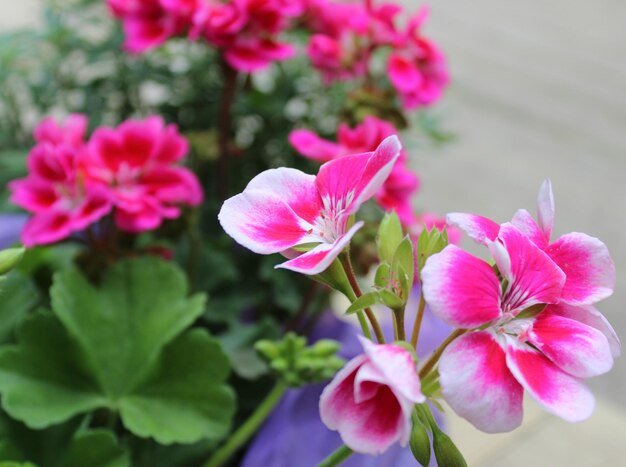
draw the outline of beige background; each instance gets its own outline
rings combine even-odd
[[[614,296],[599,306],[622,337],[626,336],[626,311],[623,303],[626,291],[626,191],[624,187],[626,172],[626,2],[619,0],[473,0],[433,1],[428,30],[449,56],[454,82],[445,99],[435,111],[460,139],[442,151],[413,150],[414,166],[422,175],[422,192],[416,203],[440,214],[450,211],[473,211],[504,222],[519,206],[534,210],[536,192],[544,176],[552,178],[557,204],[556,234],[579,230],[601,238],[609,245],[618,268],[618,284]],[[528,400],[523,428],[506,435],[484,435],[451,414],[451,431],[471,466],[626,466],[626,367],[622,358],[611,373],[590,382],[598,399],[597,411],[590,420],[574,426],[541,412],[533,402]],[[0,29],[37,24],[39,0],[0,0]],[[418,2],[404,0],[413,9]]]

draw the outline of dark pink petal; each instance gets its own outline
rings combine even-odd
[[[50,210],[46,212],[38,213],[27,222],[23,229],[21,237],[24,245],[29,248],[39,245],[51,244],[69,237],[72,231],[70,217],[69,213],[58,210]]]
[[[11,191],[11,202],[19,206],[28,211],[36,213],[48,211],[53,205],[59,201],[59,196],[54,189],[53,184],[37,178],[28,177],[24,179],[15,180],[9,183],[9,188]]]
[[[39,143],[50,143],[54,145],[58,145],[63,143],[76,148],[80,147],[83,143],[84,137],[86,133],[88,124],[88,120],[86,116],[81,114],[70,114],[65,120],[61,126],[53,119],[49,117],[41,121],[34,131],[34,139]]]
[[[188,169],[183,167],[171,167],[159,166],[142,176],[140,182],[144,188],[163,203],[184,204],[194,206],[200,204],[203,198],[203,193],[196,175]]]
[[[498,235],[500,225],[493,221],[485,217],[468,213],[449,213],[446,217],[446,222],[451,225],[455,226],[464,231],[471,239],[480,244],[486,245],[490,242],[495,240]]]
[[[416,370],[416,366],[412,356],[407,350],[399,346],[391,344],[381,345],[377,345],[366,339],[359,336],[361,342],[373,366],[376,367],[384,379],[384,383],[391,387],[393,391],[397,394],[399,398],[403,398],[414,404],[425,402],[425,396],[422,394],[420,381]]]
[[[84,199],[72,214],[71,219],[71,227],[73,231],[80,231],[97,221],[109,213],[112,209],[111,196],[106,188],[99,186],[94,186],[88,188]]]
[[[555,208],[554,198],[550,180],[546,179],[541,185],[538,196],[538,223],[540,228],[543,232],[548,241],[550,240],[554,224]]]
[[[556,303],[560,300],[565,278],[563,271],[541,250],[534,244],[521,232],[510,223],[505,223],[500,227],[499,237],[506,251],[508,267],[500,267],[503,263],[498,256],[494,256],[502,274],[508,281],[509,285],[504,295],[502,305],[504,311],[520,311],[533,305],[543,303],[547,304]]]
[[[155,229],[159,227],[164,219],[172,219],[180,216],[180,210],[176,207],[163,205],[155,198],[146,196],[138,199],[133,203],[125,203],[122,207],[118,201],[115,213],[115,221],[117,226],[121,229],[129,232],[138,233]]]
[[[573,306],[563,303],[556,305],[551,305],[545,308],[543,313],[552,313],[556,315],[571,319],[592,327],[600,331],[606,338],[610,346],[612,357],[617,358],[621,353],[621,345],[619,337],[607,319],[596,309],[592,306]]]
[[[189,151],[189,144],[186,139],[181,136],[176,126],[174,125],[168,125],[163,131],[158,139],[158,143],[152,156],[155,161],[165,164],[172,164],[182,159]]]
[[[247,186],[245,190],[258,190],[274,194],[278,196],[300,217],[309,223],[313,224],[320,214],[322,207],[322,203],[315,184],[315,177],[295,169],[282,167],[282,168],[266,170],[252,179]]]
[[[615,266],[610,256],[608,249],[605,244],[598,239],[582,233],[570,233],[562,236],[547,248],[546,252],[563,271],[566,275],[566,279],[561,300],[566,303],[573,305],[590,305],[612,295],[615,284]]]
[[[500,317],[500,284],[496,275],[490,265],[453,245],[449,245],[440,253],[432,256],[427,260],[422,272],[422,278],[424,297],[431,311],[447,323],[457,327],[469,329],[480,326]]]
[[[439,371],[443,397],[457,414],[465,418],[480,430],[491,433],[511,431],[521,424],[523,416],[523,389],[507,368],[505,352],[492,333],[487,331],[468,333],[456,339],[446,348],[439,362]]]
[[[340,237],[333,243],[322,243],[311,250],[296,257],[284,263],[277,265],[276,268],[283,268],[309,275],[314,275],[322,272],[327,269],[349,243],[354,234],[363,226],[363,222],[359,221],[352,226],[345,234]]]
[[[326,162],[343,155],[344,149],[338,144],[321,138],[312,131],[303,129],[292,131],[289,135],[289,142],[300,154],[310,159],[322,162]]]
[[[356,212],[360,205],[376,194],[389,175],[396,161],[400,155],[401,145],[397,137],[393,135],[385,139],[374,152],[347,156],[325,163],[321,168],[315,181],[322,200],[328,200],[330,205],[343,208],[346,215]]]
[[[533,397],[541,405],[548,411],[570,422],[576,422],[581,421],[589,417],[593,411],[595,404],[594,397],[586,386],[578,379],[562,371],[545,356],[531,347],[518,341],[512,337],[506,336],[507,341],[506,360],[508,367],[518,381]]]
[[[540,249],[545,250],[549,243],[549,237],[546,237],[545,233],[541,230],[529,212],[523,209],[521,209],[516,212],[511,221],[512,224],[525,235]]]
[[[409,92],[417,88],[421,87],[424,79],[422,74],[417,66],[416,61],[410,59],[398,53],[392,53],[389,57],[387,67],[389,78],[394,87],[400,92]]]
[[[534,321],[529,334],[529,342],[544,354],[556,365],[564,371],[576,377],[585,378],[608,372],[613,367],[613,359],[607,339],[599,330],[574,320],[549,313],[540,313]]]

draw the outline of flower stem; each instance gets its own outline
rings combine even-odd
[[[223,446],[215,452],[209,460],[204,465],[204,467],[220,467],[253,435],[265,420],[282,397],[288,386],[282,381],[278,381],[274,387],[249,418],[237,429]]]
[[[352,450],[345,445],[342,445],[325,459],[320,463],[319,463],[317,467],[333,467],[339,465],[354,453]]]
[[[411,339],[411,343],[415,349],[417,349],[418,339],[422,321],[425,309],[425,300],[423,295],[420,289],[420,298],[419,303],[418,310],[414,324]]]
[[[450,343],[458,337],[468,331],[464,329],[457,329],[449,335],[439,347],[435,351],[419,371],[419,376],[422,380],[437,363],[443,352]]]
[[[358,284],[351,262],[348,251],[342,257],[343,265],[350,284],[357,298],[362,296],[363,294]],[[384,335],[373,311],[367,306],[364,311],[376,336],[378,343],[384,343],[385,341]]]
[[[403,308],[393,309],[394,318],[394,322],[396,326],[396,339],[399,340],[405,341],[406,339],[405,329],[404,310]]]

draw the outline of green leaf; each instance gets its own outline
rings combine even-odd
[[[0,275],[6,274],[17,265],[24,255],[25,249],[20,247],[21,248],[13,248],[2,250],[0,250]]]
[[[401,224],[399,218],[395,212],[385,214],[380,224],[378,234],[378,248],[380,260],[391,263],[394,257],[394,254],[403,237],[403,233]]]
[[[31,280],[19,274],[13,273],[3,282],[0,291],[0,342],[5,343],[13,331],[29,311],[33,309],[39,300],[38,292]]]
[[[106,430],[89,430],[77,433],[72,442],[63,456],[62,461],[57,465],[60,467],[127,467],[131,466],[129,453],[119,445],[117,440],[114,434]]]
[[[403,296],[402,297],[405,303],[408,299],[409,294],[413,283],[414,277],[414,265],[413,244],[408,234],[399,244],[395,252],[392,263],[392,271],[400,282]]]
[[[145,437],[152,437],[162,444],[178,443],[192,443],[204,438],[221,438],[227,434],[234,409],[234,395],[231,389],[222,383],[226,380],[230,370],[228,361],[217,341],[208,335],[204,330],[196,329],[188,332],[177,339],[164,350],[158,370],[150,379],[131,394],[120,401],[120,410],[124,425],[137,435]]]
[[[234,411],[234,397],[225,382],[230,367],[219,343],[201,329],[180,334],[202,312],[203,296],[186,298],[187,285],[182,274],[175,265],[152,258],[141,258],[120,263],[105,274],[102,285],[97,289],[74,269],[56,275],[52,293],[54,310],[62,321],[49,314],[35,314],[18,333],[18,345],[0,349],[0,389],[3,405],[9,414],[32,427],[41,428],[65,420],[73,415],[99,408],[119,411],[124,425],[138,436],[151,437],[162,443],[188,443],[204,439],[218,439],[227,434]]]
[[[346,314],[350,314],[371,306],[377,304],[382,304],[390,308],[395,309],[402,306],[403,301],[392,292],[388,290],[384,290],[375,291],[366,293],[356,299],[346,311]]]
[[[66,420],[74,415],[106,405],[106,399],[101,395],[96,383],[83,369],[80,360],[80,350],[56,318],[48,313],[36,313],[27,319],[17,333],[18,345],[5,346],[0,351],[0,391],[2,395],[2,406],[12,417],[24,421],[30,428],[43,428]]]
[[[187,299],[187,285],[183,273],[170,263],[154,258],[142,258],[118,263],[106,274],[100,287],[96,289],[76,268],[56,274],[51,292],[53,310],[67,329],[79,342],[101,387],[113,399],[133,389],[153,367],[162,348],[197,318],[203,311],[205,297],[200,294]]]
[[[375,286],[382,288],[387,288],[390,284],[391,268],[389,264],[385,262],[379,264],[375,274]]]

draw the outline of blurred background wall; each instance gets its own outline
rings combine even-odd
[[[422,175],[422,191],[415,204],[434,212],[471,211],[501,221],[508,220],[516,209],[524,207],[534,212],[536,191],[545,176],[552,179],[557,207],[555,235],[578,230],[601,238],[610,248],[618,270],[618,283],[613,297],[599,305],[623,339],[626,335],[626,244],[626,56],[626,2],[619,0],[540,0],[522,2],[514,0],[439,0],[431,2],[431,17],[426,31],[442,45],[451,65],[453,84],[443,102],[434,111],[459,140],[434,153],[421,149],[412,150],[415,168]],[[532,401],[527,401],[524,427],[509,435],[486,435],[476,431],[469,424],[450,415],[450,430],[472,466],[621,466],[626,458],[626,363],[618,358],[614,371],[590,382],[599,402],[592,420],[572,426],[542,412]],[[0,29],[37,26],[41,12],[41,0],[0,0]],[[417,8],[415,0],[403,0],[407,6]]]

